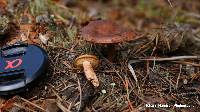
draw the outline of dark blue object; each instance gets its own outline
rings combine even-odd
[[[23,44],[13,44],[15,45],[7,46],[6,46],[1,49],[0,64],[0,94],[3,95],[11,94],[21,92],[21,90],[25,90],[30,84],[36,80],[39,76],[44,75],[45,72],[47,68],[48,62],[48,57],[46,52],[41,48],[35,45]]]

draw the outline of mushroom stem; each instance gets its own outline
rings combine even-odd
[[[92,84],[96,87],[100,86],[99,85],[99,82],[95,72],[94,71],[90,62],[88,61],[84,61],[83,63],[83,67],[86,78],[90,81],[91,81]]]
[[[115,46],[114,44],[111,44],[107,46],[108,52],[107,53],[107,57],[110,62],[114,62],[113,61],[116,55],[116,51]]]

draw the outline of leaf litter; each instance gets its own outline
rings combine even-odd
[[[48,72],[44,79],[28,92],[22,93],[16,96],[1,97],[1,111],[28,111],[32,112],[39,111],[47,111],[51,112],[58,111],[70,112],[83,111],[99,111],[140,112],[144,111],[148,112],[173,111],[196,111],[200,110],[199,91],[200,85],[199,81],[200,77],[199,66],[199,27],[199,1],[194,0],[188,1],[154,0],[126,0],[122,1],[118,0],[113,0],[109,1],[103,0],[85,0],[81,1],[71,0],[35,0],[31,1],[21,0],[3,0],[0,4],[0,14],[8,18],[11,23],[6,22],[1,25],[11,25],[8,34],[4,35],[6,40],[1,41],[1,46],[22,41],[27,43],[40,45],[47,51],[50,59],[50,64]],[[125,42],[120,44],[116,47],[117,51],[115,62],[111,62],[105,58],[98,46],[84,41],[80,34],[80,30],[91,21],[99,19],[108,19],[116,22],[124,27],[128,27],[138,32],[140,39],[136,41]],[[100,65],[95,72],[99,80],[100,84],[99,88],[94,88],[88,80],[84,77],[83,72],[78,70],[73,64],[76,57],[83,54],[90,54],[97,55],[101,61]],[[158,107],[154,108],[148,108],[146,104],[167,104],[172,107],[167,108]],[[177,108],[173,107],[176,104],[185,104],[191,107],[183,108]],[[135,59],[137,63],[127,63]]]

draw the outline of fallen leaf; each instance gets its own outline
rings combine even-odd
[[[14,97],[8,100],[4,103],[2,105],[0,109],[0,110],[5,111],[13,107],[14,102],[15,104],[16,97]]]
[[[46,101],[45,99],[43,103],[44,105],[44,109],[48,112],[58,112],[60,110],[58,106],[57,107],[56,99],[46,99]]]
[[[49,39],[49,36],[47,34],[43,35],[44,34],[39,34],[39,38],[43,44],[47,44]]]
[[[7,0],[1,0],[0,3],[0,15],[2,15],[6,14],[7,10],[6,12],[7,2]]]
[[[32,24],[21,24],[20,27],[20,31],[31,31],[29,32],[33,31],[34,27],[34,25]]]

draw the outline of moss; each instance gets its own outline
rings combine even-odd
[[[144,14],[146,18],[159,18],[165,20],[169,19],[170,18],[172,13],[171,12],[172,9],[168,8],[170,7],[164,7],[157,4],[153,1],[139,0],[138,5],[136,7],[136,11],[137,9],[138,13]]]
[[[9,29],[9,19],[5,16],[0,16],[0,35],[3,35],[7,33]]]
[[[30,2],[29,5],[30,8],[29,8],[32,15],[36,16],[42,14],[43,14],[48,11],[48,5],[49,1],[47,0],[34,0]]]
[[[67,29],[67,33],[69,38],[69,41],[73,42],[75,39],[77,35],[78,31],[77,32],[77,27],[73,26],[72,27],[68,27]]]

